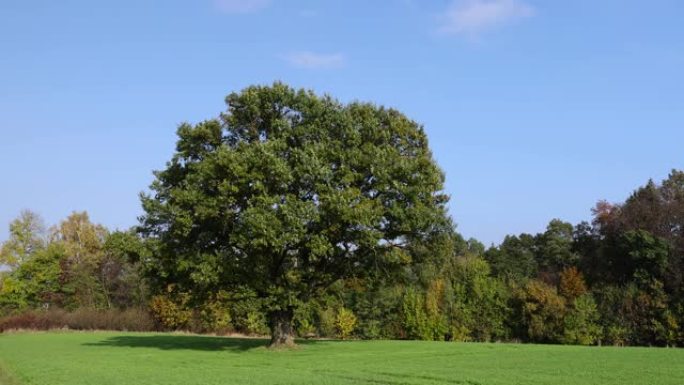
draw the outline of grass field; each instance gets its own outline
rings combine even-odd
[[[263,340],[222,338],[202,336],[163,334],[53,332],[49,333],[23,333],[0,335],[0,384],[76,385],[193,384],[370,384],[382,385],[403,384],[583,384],[658,384],[684,384],[684,350],[677,349],[588,347],[537,345],[454,343],[407,341],[304,341],[295,351],[272,351],[265,349]]]

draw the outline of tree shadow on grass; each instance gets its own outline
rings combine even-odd
[[[190,335],[127,335],[125,336],[116,336],[110,337],[98,342],[85,343],[84,346],[117,347],[152,348],[163,350],[189,350],[212,351],[245,351],[256,348],[267,346],[269,341],[265,339],[249,338],[236,338]]]
[[[266,348],[269,343],[269,339],[254,338],[216,337],[212,336],[190,335],[127,335],[123,336],[116,336],[110,337],[98,342],[84,343],[83,346],[116,347],[153,348],[164,350],[188,350],[211,351],[246,351],[257,348]],[[306,345],[314,343],[316,341],[297,341],[297,345]]]

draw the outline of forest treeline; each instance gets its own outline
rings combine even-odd
[[[297,309],[293,320],[298,336],[376,339],[411,339],[469,341],[518,341],[539,343],[684,346],[684,172],[675,170],[660,184],[650,181],[621,203],[600,202],[594,207],[592,221],[574,225],[554,218],[543,233],[509,235],[498,245],[487,248],[475,239],[464,240],[456,231],[437,246],[411,249],[412,253],[426,253],[400,272],[371,271],[358,278],[348,278],[335,282],[323,297],[313,299]],[[173,284],[173,276],[160,279],[152,257],[156,244],[140,236],[136,230],[112,231],[92,222],[86,212],[77,212],[48,229],[38,214],[25,210],[10,225],[10,238],[2,244],[0,255],[4,269],[0,275],[0,329],[65,327],[140,330],[189,330],[197,332],[268,334],[267,317],[258,296],[247,287],[210,293],[202,299]]]

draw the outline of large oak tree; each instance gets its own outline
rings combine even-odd
[[[145,213],[141,219],[141,232],[159,246],[149,262],[157,277],[200,296],[221,290],[247,286],[264,301],[272,334],[271,346],[293,344],[293,314],[298,305],[322,293],[337,280],[362,275],[369,271],[390,271],[415,261],[419,254],[411,249],[426,246],[434,237],[448,233],[452,227],[444,209],[448,198],[442,191],[444,176],[432,158],[423,128],[396,110],[358,102],[343,104],[329,97],[275,83],[271,86],[254,86],[227,96],[228,111],[219,118],[193,125],[183,124],[179,127],[176,151],[165,170],[155,172],[152,194],[141,196]]]

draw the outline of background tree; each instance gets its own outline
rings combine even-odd
[[[264,301],[274,346],[293,343],[292,321],[296,309],[301,303],[317,296],[339,279],[363,275],[371,269],[389,271],[412,262],[411,248],[450,228],[445,211],[446,196],[442,193],[444,176],[433,160],[422,128],[397,111],[364,103],[341,104],[333,99],[276,83],[270,87],[251,87],[227,97],[228,111],[220,120],[210,120],[193,126],[186,124],[179,126],[176,152],[166,169],[155,173],[156,179],[151,187],[155,194],[143,196],[142,234],[160,241],[155,258],[159,275],[191,290],[193,295],[201,296],[212,291],[240,286],[250,287]]]
[[[13,255],[20,255],[12,269],[0,278],[0,312],[9,312],[34,308],[48,309],[55,307],[68,309],[87,308],[101,309],[108,308],[121,308],[146,305],[145,283],[141,281],[139,262],[131,263],[129,255],[144,254],[144,247],[135,233],[108,232],[103,226],[92,223],[86,212],[76,212],[52,228],[50,237],[45,236],[44,227],[36,214],[25,211],[12,223],[10,239],[3,245],[5,250],[11,250]]]
[[[82,307],[111,307],[111,301],[106,281],[107,277],[103,269],[104,251],[104,244],[108,236],[108,231],[103,226],[92,223],[86,212],[74,212],[52,230],[53,241],[62,244],[65,251],[65,257],[62,262],[62,274],[63,290],[68,294],[69,302],[63,305],[73,308]]]
[[[560,275],[558,292],[569,301],[573,301],[577,298],[587,293],[588,290],[582,273],[575,267],[564,268]]]
[[[104,289],[108,294],[109,301],[111,306],[122,308],[129,307],[144,307],[149,296],[150,290],[147,280],[143,279],[144,261],[150,254],[149,245],[144,244],[143,240],[132,230],[127,231],[115,231],[108,234],[103,246],[103,256],[99,265],[99,274],[102,278],[102,282]]]
[[[600,337],[602,331],[598,323],[599,319],[599,315],[596,304],[592,296],[587,293],[572,300],[569,304],[564,320],[564,330],[561,342],[568,344],[590,345],[595,343]]]
[[[557,342],[561,339],[564,329],[564,320],[566,303],[564,298],[559,295],[555,288],[539,280],[530,280],[527,284],[518,290],[515,294],[514,298],[517,321],[522,329],[518,331],[519,335],[533,342]]]
[[[482,341],[501,340],[510,336],[506,327],[506,319],[510,316],[507,302],[510,296],[506,287],[501,280],[491,276],[489,264],[483,258],[468,255],[455,257],[446,275],[451,290],[448,308],[449,327],[453,338],[457,340],[471,340]]]
[[[2,280],[0,287],[0,310],[4,313],[24,310],[32,308],[48,308],[52,305],[59,302],[60,296],[60,262],[64,255],[64,249],[58,244],[51,244],[46,247],[34,251],[19,264],[6,276]]]
[[[573,251],[573,228],[572,224],[556,219],[552,219],[548,225],[545,232],[536,237],[537,247],[537,261],[541,268],[552,274],[568,267],[575,266],[579,259],[578,255]]]
[[[0,266],[5,265],[10,268],[14,268],[29,258],[31,254],[45,247],[47,242],[46,235],[46,229],[42,218],[37,214],[29,210],[22,210],[18,218],[12,221],[9,226],[9,239],[0,246]]]
[[[519,236],[507,235],[501,245],[488,249],[485,254],[485,258],[490,264],[495,275],[514,281],[523,281],[531,277],[536,276],[538,269],[538,264],[536,258],[536,244],[535,237],[529,234],[522,234]]]

